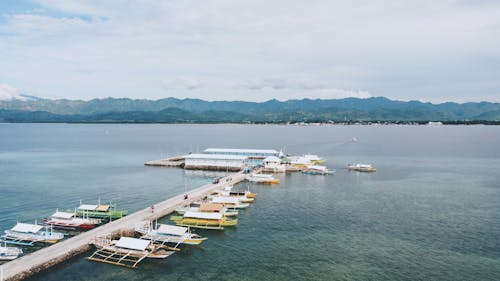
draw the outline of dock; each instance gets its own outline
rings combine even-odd
[[[154,160],[146,162],[144,165],[149,166],[171,167],[183,167],[185,161],[184,157],[180,156],[175,156],[177,157],[172,157],[164,159]]]
[[[91,246],[89,243],[96,238],[112,234],[117,235],[133,233],[135,225],[146,220],[152,220],[166,216],[174,212],[176,208],[198,201],[202,199],[214,191],[244,181],[247,175],[240,172],[232,174],[223,178],[216,184],[207,184],[187,192],[189,199],[184,199],[184,193],[165,200],[154,205],[154,213],[151,206],[114,221],[108,223],[86,232],[83,232],[66,240],[62,241],[1,265],[2,281],[15,281],[24,279],[89,250]],[[261,172],[259,169],[253,173]]]

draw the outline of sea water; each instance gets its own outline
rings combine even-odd
[[[208,147],[281,149],[288,154],[314,153],[326,159],[325,165],[337,172],[332,176],[316,176],[297,173],[276,175],[282,183],[272,186],[243,183],[237,187],[259,193],[254,204],[240,213],[237,227],[219,231],[197,230],[199,234],[210,238],[199,246],[182,247],[182,251],[164,260],[145,260],[134,270],[85,260],[92,252],[83,254],[33,277],[32,280],[318,280],[500,280],[500,128],[493,126],[295,126],[269,125],[196,125],[63,124],[0,124],[0,231],[11,228],[15,223],[40,221],[57,210],[73,209],[82,201],[89,204],[108,201],[132,212],[211,181],[211,175],[186,173],[183,169],[150,167],[143,165],[145,161],[200,151]],[[377,173],[348,172],[345,168],[348,163],[369,163],[377,167]]]

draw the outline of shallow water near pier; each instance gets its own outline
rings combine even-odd
[[[266,125],[175,125],[71,124],[0,124],[0,231],[10,228],[18,221],[29,222],[49,216],[57,208],[64,210],[76,207],[80,202],[93,203],[100,197],[132,212],[211,181],[212,177],[198,173],[192,174],[176,168],[143,167],[145,161],[200,151],[209,147],[260,148],[284,149],[289,154],[313,153],[324,157],[329,168],[337,170],[333,176],[316,176],[297,173],[278,175],[282,184],[271,186],[242,183],[237,188],[249,188],[258,194],[255,204],[240,212],[238,227],[224,231],[196,231],[209,238],[201,246],[183,247],[182,251],[164,260],[146,260],[135,270],[88,261],[81,255],[35,276],[30,280],[321,280],[500,280],[500,145],[500,131],[498,127],[480,126],[288,126]],[[372,174],[349,172],[343,168],[353,162],[372,163],[379,170]]]

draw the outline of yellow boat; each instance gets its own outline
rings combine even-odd
[[[171,219],[179,226],[198,228],[207,229],[216,229],[221,230],[228,226],[234,226],[238,224],[238,219],[231,219],[224,216],[220,213],[197,212],[191,211],[187,211],[181,218],[180,216],[176,217],[172,216]]]

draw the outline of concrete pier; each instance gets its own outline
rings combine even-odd
[[[221,179],[218,184],[208,184],[197,188],[188,192],[188,199],[184,200],[184,193],[158,203],[154,205],[154,212],[152,212],[151,206],[119,219],[86,232],[81,233],[73,237],[14,260],[1,265],[1,270],[3,273],[3,280],[8,281],[15,281],[24,279],[90,249],[89,243],[94,238],[111,234],[129,233],[133,231],[135,225],[145,220],[152,220],[163,217],[175,211],[176,208],[202,199],[217,189],[221,189],[227,186],[236,184],[245,180],[246,175],[241,173],[236,173]]]
[[[181,167],[184,165],[185,161],[185,159],[181,156],[176,156],[178,157],[165,158],[167,159],[154,160],[146,162],[144,165],[149,166],[154,166],[173,167]]]

